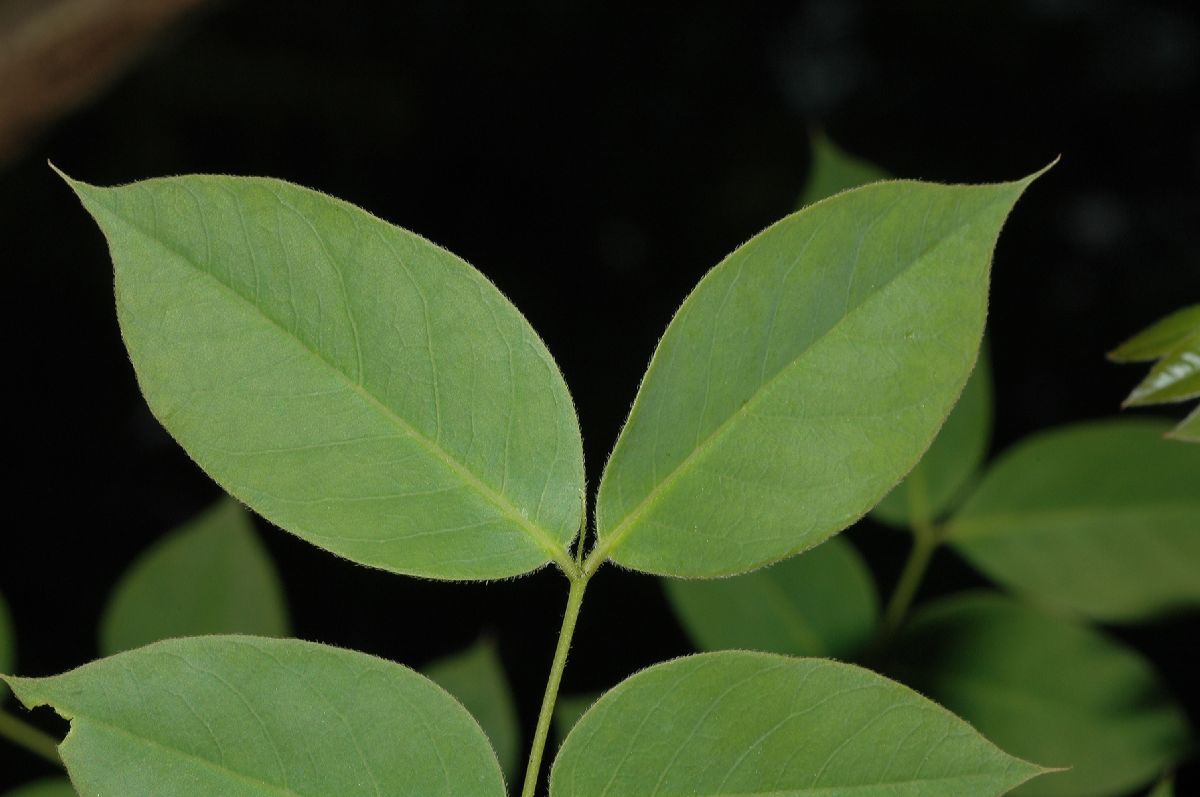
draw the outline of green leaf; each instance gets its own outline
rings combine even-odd
[[[171,637],[229,633],[287,636],[289,627],[282,589],[272,562],[255,535],[252,522],[243,508],[232,499],[223,499],[203,514],[167,535],[145,552],[125,573],[112,594],[100,623],[100,650],[105,656]]]
[[[960,553],[995,581],[1045,603],[1104,621],[1135,621],[1177,608],[1200,605],[1200,491],[1197,487],[1200,470],[1200,450],[1162,440],[1163,425],[1148,419],[1131,419],[1080,424],[1029,437],[999,459],[948,526],[948,539]]]
[[[600,543],[595,553],[637,570],[675,576],[709,577],[741,573],[814,546],[854,521],[881,499],[918,460],[949,413],[973,367],[983,329],[991,255],[1002,221],[1033,176],[1014,183],[984,186],[947,186],[905,181],[880,183],[849,191],[795,213],[759,234],[707,274],[676,314],[657,349],[602,479],[596,512]]]
[[[1146,797],[1175,797],[1174,781],[1172,777],[1167,777],[1158,783],[1154,788]]]
[[[842,538],[831,538],[816,548],[801,555],[748,574],[717,580],[691,580],[663,579],[663,585],[677,616],[699,650],[749,649],[786,654],[850,659],[857,655],[872,636],[878,620],[878,599],[871,573],[853,546]]]
[[[5,678],[26,706],[49,705],[71,721],[71,731],[59,749],[78,790],[90,797],[252,797],[323,796],[503,797],[505,790],[501,770],[482,730],[461,705],[426,678],[402,666],[364,654],[300,641],[231,636],[169,640],[85,665],[66,674],[47,678]]]
[[[76,797],[76,793],[69,780],[62,778],[45,778],[5,792],[3,797]]]
[[[964,489],[976,475],[985,458],[990,440],[993,413],[991,372],[985,346],[960,398],[931,446],[911,473],[871,511],[874,518],[894,526],[912,527],[914,515],[919,515],[923,524],[936,521],[950,511],[962,497]]]
[[[1165,434],[1167,438],[1189,442],[1200,442],[1200,406],[1198,406],[1178,425]]]
[[[559,696],[555,706],[553,719],[555,728],[555,733],[560,745],[566,738],[582,716],[599,698],[600,694],[575,695]]]
[[[836,145],[825,134],[819,133],[812,137],[812,156],[810,170],[800,202],[802,207],[851,188],[886,179],[890,176],[873,164],[849,154]]]
[[[1149,327],[1130,338],[1108,354],[1109,359],[1118,362],[1133,362],[1154,360],[1164,356],[1186,339],[1200,330],[1200,304],[1194,304],[1181,309],[1161,319]]]
[[[649,797],[653,795],[797,797],[850,794],[861,797],[982,797],[1002,794],[1043,770],[1005,754],[950,713],[907,688],[861,668],[827,660],[790,658],[773,654],[726,651],[688,657],[653,666],[624,681],[588,710],[564,743],[551,774],[551,797]]]
[[[582,445],[570,396],[552,357],[525,319],[487,279],[451,253],[342,201],[274,179],[190,176],[151,180],[111,189],[70,182],[107,237],[115,264],[118,317],[143,392],[154,414],[197,462],[231,494],[288,531],[341,556],[386,570],[443,579],[487,579],[522,574],[553,560],[571,565],[565,547],[580,526],[583,479]]]
[[[505,776],[512,783],[518,774],[520,747],[520,729],[516,711],[502,664],[492,641],[484,638],[464,652],[434,662],[424,669],[424,674],[451,694],[475,717],[492,743]]]
[[[1125,400],[1124,406],[1140,406],[1183,401],[1200,396],[1200,329],[1181,341],[1164,355],[1151,369],[1149,373]]]
[[[1024,795],[1087,795],[1094,797],[1123,794],[1151,780],[1177,759],[1189,742],[1184,714],[1171,702],[1150,665],[1138,655],[1088,627],[1042,613],[995,594],[971,594],[943,600],[919,612],[897,642],[890,673],[960,715],[998,745],[1019,756],[1070,770],[1039,778],[1015,792]]]

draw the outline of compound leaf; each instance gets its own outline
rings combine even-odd
[[[1076,424],[1029,438],[999,458],[948,526],[948,539],[968,560],[998,583],[1049,604],[1098,619],[1130,622],[1182,607],[1200,605],[1200,450],[1162,440],[1164,425],[1144,418]]]
[[[991,740],[1016,755],[1069,770],[1043,776],[1018,789],[1016,794],[1049,797],[1121,795],[1151,781],[1187,749],[1189,732],[1183,713],[1167,696],[1147,661],[1092,628],[1030,609],[997,594],[972,594],[943,600],[918,613],[896,643],[889,673],[963,717]]]
[[[118,583],[100,620],[100,647],[102,655],[109,655],[171,637],[232,633],[285,637],[289,627],[282,589],[273,563],[257,538],[250,517],[239,504],[227,497],[193,520],[159,540],[129,568]]]
[[[169,640],[88,664],[67,674],[46,678],[5,678],[26,706],[49,705],[71,722],[71,730],[59,751],[79,792],[93,797],[212,797],[364,796],[427,797],[504,797],[505,789],[501,770],[482,730],[462,706],[429,680],[404,667],[364,654],[300,641],[231,636]]]
[[[874,164],[849,154],[838,146],[826,135],[819,133],[812,137],[812,156],[810,169],[800,201],[801,207],[808,205],[848,189],[886,179],[890,176]]]
[[[62,778],[45,778],[24,785],[4,793],[2,797],[78,797],[69,780]]]
[[[840,194],[786,217],[741,247],[705,276],[676,314],[655,353],[598,489],[597,523],[600,542],[595,554],[634,569],[666,575],[709,577],[742,573],[816,545],[870,510],[921,457],[957,399],[974,365],[983,329],[991,255],[1001,224],[1032,177],[1013,183],[982,186],[947,186],[905,181],[879,183]]]
[[[288,531],[344,557],[391,571],[447,579],[485,579],[521,574],[551,561],[570,562],[564,548],[580,526],[583,469],[581,441],[572,402],[556,365],[530,325],[487,279],[455,255],[346,203],[275,179],[187,175],[108,189],[70,182],[107,237],[115,266],[118,317],[142,391],[154,414],[197,462],[231,494]]]
[[[424,668],[424,674],[451,694],[475,717],[492,743],[503,771],[510,782],[517,776],[520,748],[520,729],[516,710],[502,664],[492,641],[484,638],[465,651],[436,661]]]
[[[815,656],[848,659],[857,655],[872,636],[878,619],[878,598],[871,573],[851,543],[835,536],[811,551],[756,571],[726,579],[706,580],[663,579],[664,588],[678,618],[699,650],[748,649],[803,656]]]
[[[565,741],[551,772],[551,797],[686,795],[697,797],[747,795],[799,797],[853,793],[857,797],[980,797],[999,795],[1043,771],[1039,767],[1008,756],[947,711],[905,687],[856,666],[820,659],[798,659],[763,653],[726,651],[692,656],[653,666],[618,685],[587,711]]]
[[[934,522],[951,510],[984,461],[990,440],[992,421],[992,377],[985,345],[960,398],[928,450],[910,474],[872,510],[872,517],[894,526],[912,527],[915,513],[921,515],[919,522]]]

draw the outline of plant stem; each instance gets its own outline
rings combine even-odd
[[[881,639],[885,640],[889,638],[899,629],[905,618],[924,576],[934,552],[939,545],[935,535],[914,535],[913,545],[900,577],[888,603],[882,620],[880,632]]]
[[[58,753],[58,743],[54,738],[20,719],[0,709],[0,736],[62,768],[63,763]]]
[[[543,753],[548,737],[556,699],[587,583],[587,577],[571,578],[571,586],[557,645],[546,687],[528,760],[521,797],[533,797],[538,783]]]

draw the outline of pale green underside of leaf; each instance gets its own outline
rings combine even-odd
[[[342,201],[280,181],[262,178],[193,176],[151,180],[110,190],[71,183],[108,238],[115,266],[118,316],[140,385],[153,412],[196,461],[227,490],[274,523],[319,546],[361,563],[397,572],[440,578],[477,579],[517,575],[559,558],[579,527],[583,478],[582,447],[572,402],[553,359],[528,323],[486,278],[451,253]]]
[[[506,778],[512,783],[517,776],[521,741],[519,722],[508,682],[494,642],[484,639],[461,653],[435,661],[423,670],[424,674],[451,694],[475,717],[492,743]]]
[[[555,705],[554,714],[554,724],[556,737],[560,746],[585,712],[600,698],[601,694],[585,694],[581,695],[560,695]]]
[[[831,538],[813,550],[753,572],[725,579],[701,580],[663,579],[664,588],[676,614],[698,650],[747,649],[794,655],[853,659],[872,637],[878,620],[878,599],[871,573],[851,543],[841,538]]]
[[[998,583],[1046,603],[1094,618],[1112,621],[1133,621],[1200,603],[1200,450],[1162,440],[1165,425],[1141,418],[1079,424],[1031,437],[999,458],[948,526],[948,540],[973,564]]]
[[[1166,434],[1167,438],[1187,442],[1200,443],[1200,406],[1197,406],[1186,416],[1184,420]]]
[[[991,370],[985,347],[959,399],[930,447],[911,473],[872,510],[872,517],[894,526],[911,527],[914,507],[923,513],[927,522],[937,521],[955,506],[985,458],[990,440],[993,414]]]
[[[1186,338],[1200,330],[1200,304],[1195,304],[1183,308],[1161,319],[1123,343],[1108,355],[1110,359],[1119,362],[1129,362],[1153,360],[1165,355]]]
[[[996,594],[971,594],[943,600],[922,610],[896,644],[893,665],[889,672],[967,720],[989,739],[1017,756],[1070,770],[1040,777],[1014,792],[1029,797],[1105,797],[1126,794],[1156,777],[1182,754],[1188,745],[1188,729],[1183,713],[1170,700],[1147,661],[1091,628],[1038,612]]]
[[[1001,224],[1029,179],[1015,183],[986,186],[946,186],[902,181],[881,183],[842,193],[785,218],[751,240],[705,276],[677,313],[659,345],[602,479],[596,508],[601,551],[623,566],[658,574],[705,577],[740,573],[812,547],[852,522],[878,502],[920,458],[957,399],[974,364],[983,328],[991,254]]]
[[[68,780],[64,778],[45,778],[3,793],[3,797],[76,797],[76,793]]]
[[[551,797],[724,797],[733,795],[783,797],[850,795],[858,797],[982,797],[1001,794],[1041,772],[1038,767],[1008,756],[951,714],[907,688],[856,666],[818,659],[796,659],[772,654],[726,651],[688,657],[656,665],[624,681],[588,710],[567,738],[551,773]]]
[[[192,521],[166,535],[139,558],[118,582],[100,622],[100,654],[109,655],[171,637],[234,633],[282,637],[290,632],[281,584],[269,556],[257,538],[250,517],[240,505],[226,497]]]
[[[1125,406],[1139,406],[1183,401],[1200,396],[1200,331],[1197,331],[1167,352],[1151,369],[1149,373],[1124,402]]]
[[[399,665],[364,654],[300,641],[244,637],[205,637],[163,642],[89,664],[63,675],[43,679],[7,678],[15,693],[28,706],[49,705],[71,721],[71,730],[59,750],[79,791],[89,797],[291,797],[407,797],[504,797],[504,778],[483,732],[463,707],[433,682]]]
[[[849,154],[823,134],[816,134],[812,140],[812,162],[800,202],[801,208],[845,190],[889,178],[889,174],[873,164]]]

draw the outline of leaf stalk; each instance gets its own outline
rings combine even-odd
[[[7,712],[0,710],[0,737],[5,739],[39,756],[57,766],[65,768],[62,760],[58,752],[58,741],[51,736]]]

